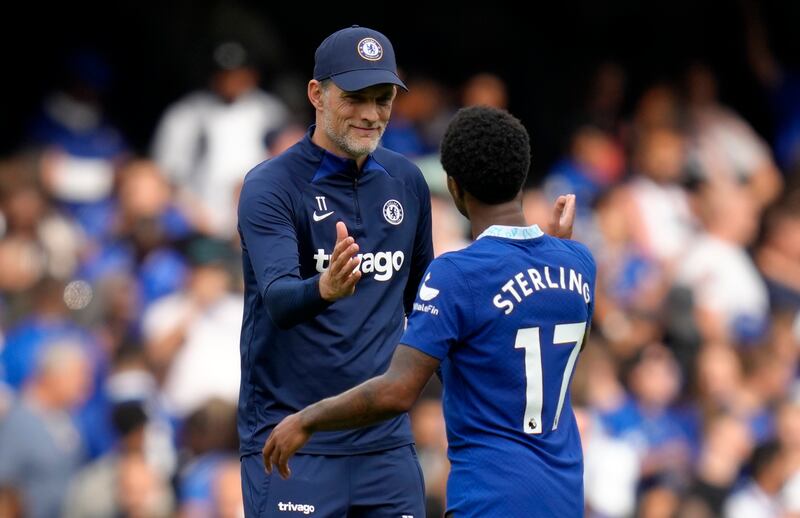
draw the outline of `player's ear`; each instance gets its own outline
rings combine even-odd
[[[453,199],[457,202],[463,199],[464,192],[463,191],[457,182],[453,177],[448,175],[447,178],[447,187],[450,194]]]
[[[453,177],[448,175],[447,178],[447,187],[456,207],[462,215],[468,218],[464,199],[465,195],[465,192]]]
[[[309,100],[316,110],[323,110],[323,99],[324,91],[322,85],[319,81],[313,79],[309,81],[307,91]]]

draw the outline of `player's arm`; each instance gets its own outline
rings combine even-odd
[[[283,478],[287,478],[290,474],[288,459],[308,441],[315,431],[340,430],[367,426],[393,417],[409,410],[440,363],[440,360],[413,348],[401,344],[396,348],[389,370],[382,375],[371,379],[337,396],[325,399],[287,417],[276,426],[268,438],[262,452],[266,470],[271,473],[274,464]]]

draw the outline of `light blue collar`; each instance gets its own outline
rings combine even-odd
[[[523,227],[496,225],[492,225],[479,235],[477,239],[485,237],[498,237],[519,240],[532,239],[540,237],[543,235],[542,230],[535,224],[528,227]]]

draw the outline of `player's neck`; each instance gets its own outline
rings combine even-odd
[[[466,202],[471,227],[472,237],[475,239],[488,228],[493,225],[512,226],[523,227],[527,225],[522,208],[521,197],[518,197],[508,202],[492,205],[486,204],[475,199],[468,195]]]

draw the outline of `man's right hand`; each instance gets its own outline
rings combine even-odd
[[[361,277],[361,271],[356,269],[360,263],[360,258],[356,256],[359,247],[348,233],[345,225],[342,221],[336,223],[336,243],[330,259],[329,267],[320,275],[319,286],[319,291],[322,298],[327,301],[331,302],[353,294],[355,290],[355,286]]]

